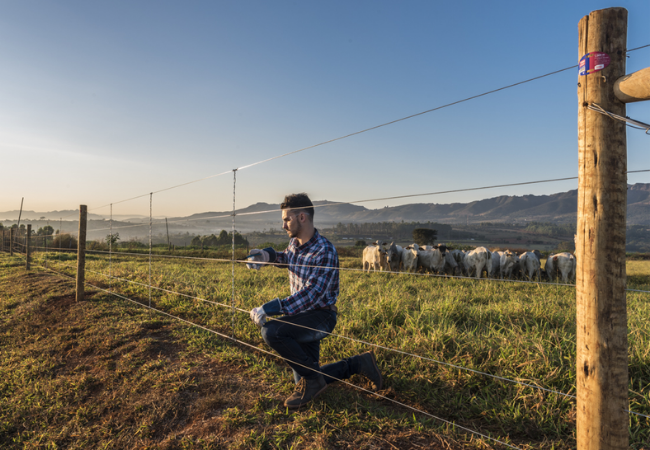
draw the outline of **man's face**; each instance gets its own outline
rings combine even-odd
[[[288,236],[291,238],[297,237],[302,227],[302,224],[300,220],[304,213],[299,213],[297,214],[293,211],[282,210],[282,215],[283,227],[287,232]]]

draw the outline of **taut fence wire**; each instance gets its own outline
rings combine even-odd
[[[573,177],[569,177],[504,184],[469,188],[420,193],[357,200],[314,205],[314,208],[322,208],[327,207],[380,201],[401,199],[457,193],[508,187],[547,183],[574,180],[578,180],[577,176]],[[206,216],[198,218],[172,220],[167,223],[180,223],[194,221],[220,219],[232,217],[235,214],[239,216],[246,216],[270,213],[278,213],[277,209],[266,210],[240,213],[221,214],[214,216]],[[143,223],[111,228],[115,230],[147,226],[146,223]],[[650,168],[641,170],[628,171],[627,173],[639,173],[650,172]],[[99,228],[97,229],[89,229],[88,232],[109,230],[110,228]],[[162,225],[167,222],[161,220],[157,225]],[[287,208],[288,211],[293,208]]]
[[[475,95],[400,118],[335,138],[303,148],[278,155],[245,165],[235,169],[225,171],[161,189],[151,192],[154,194],[174,189],[196,183],[202,181],[222,176],[238,170],[244,170],[262,164],[334,142],[407,120],[462,103],[535,81],[570,70],[578,68],[578,63],[570,66],[507,85]],[[122,203],[145,197],[150,194],[147,193],[89,209],[89,211],[104,208],[115,204]],[[650,47],[650,44],[626,50],[627,53],[648,47]]]
[[[345,380],[336,378],[332,376],[305,366],[297,364],[301,366],[345,384],[353,388],[381,399],[386,400],[417,413],[428,417],[469,433],[491,441],[514,449],[521,450],[520,448],[498,439],[455,423],[434,415],[428,412],[391,398],[356,385]],[[85,281],[86,285],[101,291],[112,295],[168,317],[182,322],[254,350],[287,362],[290,361],[280,355],[258,347],[245,341],[224,334],[183,318],[168,313],[159,309],[152,307],[130,298],[107,290]],[[74,278],[66,274],[52,270],[54,269],[39,266],[47,270],[68,278],[74,281]]]
[[[379,271],[368,272],[363,269],[356,268],[317,266],[296,264],[295,267],[306,268],[322,268],[335,270],[345,272],[356,272],[389,275],[389,274],[402,276],[425,277],[464,280],[484,282],[498,282],[526,284],[544,285],[556,287],[560,286],[567,287],[575,287],[575,284],[554,282],[549,282],[522,280],[503,278],[478,278],[474,277],[431,273],[425,273],[394,271]],[[232,259],[219,258],[197,257],[177,255],[173,255],[157,254],[153,253],[152,258],[181,259],[222,263],[231,263]],[[148,253],[113,252],[112,255],[124,255],[140,257],[149,257]],[[265,262],[256,262],[255,264],[269,266],[282,267],[284,264]],[[87,253],[106,254],[111,254],[109,251],[93,250],[86,250]],[[650,290],[628,289],[625,291],[644,293],[650,293]],[[74,252],[74,249],[58,248],[49,248],[49,250],[54,250]],[[251,261],[243,260],[234,260],[238,264],[249,264]],[[34,247],[43,249],[44,247]]]
[[[467,371],[497,379],[528,387],[571,398],[576,398],[573,395],[535,385],[530,384],[480,371],[466,367],[449,363],[424,356],[389,347],[352,337],[336,333],[319,330],[302,325],[290,323],[292,325],[309,330],[319,332],[331,336],[341,338],[355,342],[408,356],[458,369]],[[232,306],[210,300],[205,299],[158,287],[153,287],[153,289],[220,306],[229,308]],[[151,287],[146,284],[124,278],[112,277],[115,279],[145,287]],[[238,307],[234,307],[235,310],[248,315],[249,311]],[[107,275],[101,272],[94,271],[87,269],[87,271],[107,277]],[[273,320],[283,323],[289,323],[275,317]]]
[[[110,223],[108,228],[89,229],[88,232],[110,230],[109,251],[86,250],[86,253],[108,254],[108,274],[88,269],[86,271],[108,278],[108,290],[85,281],[86,285],[177,320],[263,353],[285,360],[281,356],[236,338],[236,313],[248,314],[247,310],[237,307],[235,299],[235,265],[248,262],[236,259],[235,233],[236,216],[247,216],[278,212],[278,209],[237,213],[236,204],[237,172],[269,162],[420,116],[576,68],[577,64],[568,67],[475,95],[420,112],[296,150],[284,153],[233,169],[164,188],[90,209],[92,210],[110,207]],[[172,223],[188,222],[196,220],[232,219],[232,241],[231,258],[227,259],[157,254],[153,252],[153,227],[164,223],[153,223],[153,195],[224,175],[233,173],[233,200],[231,213],[172,221]],[[153,258],[174,258],[186,260],[231,263],[231,294],[230,305],[179,292],[154,285],[152,279]],[[231,309],[230,336],[161,310],[152,306],[152,290],[159,291]],[[135,200],[149,195],[149,243],[148,254],[114,251],[112,247],[114,232],[123,229],[141,227],[146,227],[147,223],[113,227],[113,205]],[[575,399],[575,395],[496,375],[356,338],[336,333],[324,333],[330,336],[340,338],[386,351],[457,369],[565,397]],[[459,189],[410,194],[315,205],[316,209],[331,206],[420,197],[572,180],[579,177],[559,178]],[[148,257],[148,284],[113,275],[113,256],[129,256]],[[511,448],[518,448],[510,444],[454,423],[375,392],[369,391],[344,380],[336,380],[363,391],[464,431]],[[113,281],[132,283],[148,289],[148,305],[115,292]],[[383,271],[377,273],[435,277],[463,280],[478,280],[472,277]],[[542,285],[576,287],[572,284],[560,283],[542,283],[533,281],[486,278],[477,278],[481,280],[516,282]],[[26,250],[27,245],[14,236],[14,241],[8,245],[22,257],[29,258],[28,254],[17,249]],[[76,249],[46,246],[29,248],[44,249],[48,252],[72,252]],[[44,270],[73,279],[70,275],[51,269],[46,258]],[[364,269],[332,267],[334,271],[363,272]],[[77,214],[73,212],[60,218],[59,234],[62,235],[62,219]],[[626,410],[629,414],[646,418],[650,416]],[[629,52],[649,47],[650,44],[627,50]],[[650,293],[646,290],[626,289],[631,292]],[[650,170],[633,170],[626,173],[642,173]],[[259,263],[265,265],[280,265],[273,263]],[[299,267],[314,267],[303,265]]]
[[[293,324],[293,325],[313,331],[318,331],[330,336],[344,339],[376,348],[412,357],[476,374],[538,390],[570,398],[575,399],[575,395],[566,393],[513,379],[492,374],[467,367],[438,360],[424,356],[360,339],[336,333],[330,333],[308,327],[301,325]],[[235,311],[246,314],[250,312],[245,309],[235,307],[233,302],[229,305],[168,289],[119,277],[106,275],[105,273],[86,269],[86,271],[100,275],[104,277],[137,285],[143,287],[156,290],[207,303],[226,308],[231,308]],[[650,418],[650,416],[627,410],[625,411],[631,414],[642,417]],[[564,286],[575,287],[575,285],[559,284],[550,284],[557,286]],[[455,277],[458,278],[474,280],[476,278],[463,277]],[[151,293],[149,293],[149,307],[151,307]],[[231,261],[224,259],[219,261],[226,263]],[[404,274],[404,272],[387,272],[389,273]],[[639,292],[650,293],[650,291],[643,291],[633,290]],[[148,256],[145,254],[134,254],[138,256]],[[409,274],[411,275],[428,276],[421,274]],[[535,284],[544,284],[533,282],[525,282]],[[277,321],[284,322],[280,319],[272,319]],[[273,263],[265,263],[269,265],[277,265]],[[358,269],[351,269],[355,271],[361,271]],[[242,263],[246,261],[236,261]],[[212,259],[206,259],[212,261]]]

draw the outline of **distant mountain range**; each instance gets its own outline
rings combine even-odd
[[[79,216],[79,209],[74,210],[67,210],[43,212],[39,212],[31,210],[22,210],[21,221],[35,221],[42,220],[57,221],[61,219],[69,221],[72,220],[77,220]],[[20,213],[20,210],[13,210],[11,211],[0,212],[0,221],[17,221]],[[126,220],[143,218],[146,216],[128,215],[115,215],[112,217],[116,220]],[[88,220],[101,220],[108,217],[96,214],[88,213]]]
[[[339,222],[348,223],[395,221],[429,221],[441,223],[512,222],[534,221],[560,223],[568,223],[575,222],[577,218],[577,189],[566,192],[549,195],[501,196],[467,203],[438,204],[430,203],[418,203],[378,209],[369,209],[363,206],[324,201],[314,202],[317,207],[315,217],[317,224],[328,226]],[[640,184],[629,185],[628,198],[627,220],[629,225],[650,225],[650,184]],[[268,214],[258,214],[263,211],[279,210],[279,204],[258,203],[237,211],[237,223],[269,221]],[[217,215],[228,214],[228,212],[194,214],[187,219],[199,219]],[[276,217],[270,218],[279,223]]]
[[[577,213],[577,189],[566,192],[549,195],[501,196],[467,203],[438,204],[432,203],[419,203],[376,209],[369,209],[363,206],[326,201],[316,201],[317,208],[315,218],[317,226],[330,226],[339,223],[350,223],[396,221],[429,221],[441,223],[514,222],[532,221],[562,223],[576,222]],[[280,224],[279,211],[279,204],[257,203],[237,211],[237,229],[243,232],[272,227],[279,228]],[[639,183],[629,186],[628,195],[627,221],[629,225],[650,225],[650,184]],[[206,212],[184,217],[169,218],[171,232],[172,223],[185,222],[184,230],[189,232],[188,226],[197,230],[219,226],[227,227],[231,219],[229,210],[220,212]],[[22,219],[35,221],[43,217],[50,220],[56,220],[64,216],[70,216],[68,220],[76,219],[75,210],[46,212],[23,211]],[[148,221],[148,217],[124,216],[113,220],[133,222]],[[0,213],[0,220],[17,220],[18,210]],[[89,220],[101,220],[108,217],[93,214],[89,214]],[[215,216],[223,216],[216,220]]]

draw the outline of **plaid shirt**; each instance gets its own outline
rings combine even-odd
[[[291,295],[287,298],[279,299],[283,314],[292,315],[304,311],[318,309],[335,304],[339,293],[339,262],[336,250],[332,243],[320,235],[316,229],[314,236],[307,242],[299,246],[297,239],[293,238],[284,252],[277,252],[276,263],[287,264],[289,272]]]

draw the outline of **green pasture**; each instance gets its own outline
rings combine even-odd
[[[575,399],[451,367],[447,363],[575,395],[575,288],[556,285],[476,280],[461,280],[403,274],[364,273],[357,271],[341,271],[341,294],[338,302],[339,320],[335,333],[439,361],[433,362],[366,345],[340,337],[331,336],[322,341],[322,364],[373,349],[387,381],[384,395],[471,429],[530,448],[575,448]],[[86,282],[148,304],[150,293],[153,307],[228,335],[233,332],[238,339],[266,348],[257,329],[245,313],[231,311],[232,291],[232,263],[154,257],[151,269],[151,282],[156,287],[203,299],[198,300],[107,277],[109,270],[113,276],[145,284],[149,282],[148,256],[113,255],[111,263],[105,255],[88,255]],[[628,292],[630,410],[650,416],[650,293]],[[247,310],[289,293],[287,271],[270,267],[254,272],[237,263],[234,268],[234,305]],[[650,261],[628,261],[628,288],[650,290]],[[643,448],[650,440],[650,419],[630,415],[631,448]],[[55,255],[47,255],[49,268],[72,274],[75,266],[74,255]],[[209,351],[211,335],[198,331],[187,339]],[[340,260],[343,268],[360,268],[359,258],[344,258]],[[435,421],[425,419],[426,426],[436,426]],[[290,381],[289,370],[285,370],[286,382]],[[41,265],[45,255],[41,253],[38,257]]]

